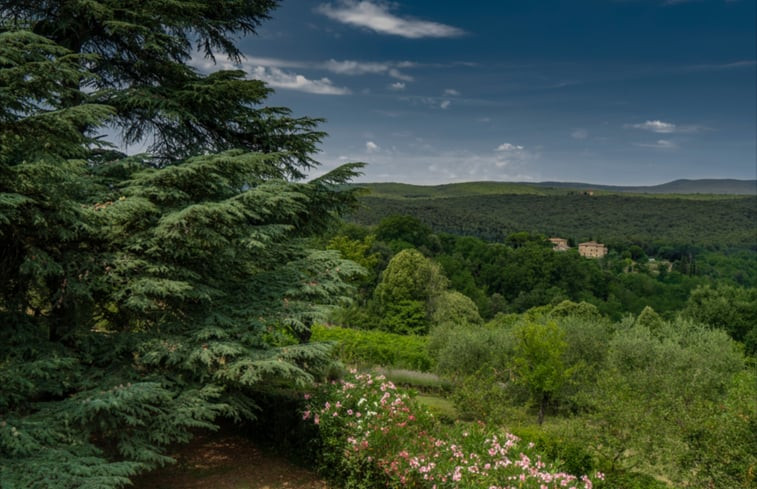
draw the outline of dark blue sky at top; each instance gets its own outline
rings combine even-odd
[[[242,65],[251,78],[265,79],[276,91],[270,103],[290,107],[295,114],[327,118],[322,128],[330,134],[317,157],[325,171],[346,161],[368,162],[363,181],[396,181],[425,184],[483,180],[522,181],[552,180],[634,185],[655,184],[679,178],[756,178],[757,88],[755,27],[757,23],[754,0],[682,0],[446,1],[323,1],[285,0],[254,37],[242,39],[241,46],[247,57]],[[216,67],[230,67],[221,59]]]

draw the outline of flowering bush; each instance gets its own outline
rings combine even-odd
[[[383,377],[353,371],[346,379],[325,384],[308,399],[309,403],[302,418],[317,425],[323,443],[321,457],[322,467],[347,488],[366,488],[377,487],[442,489],[447,488],[485,488],[494,489],[525,488],[546,489],[559,488],[592,489],[593,481],[587,476],[578,477],[551,469],[534,451],[533,445],[521,443],[518,437],[492,428],[483,423],[459,424],[449,427],[436,422],[432,416],[409,396]],[[601,480],[603,475],[598,473],[595,479]]]

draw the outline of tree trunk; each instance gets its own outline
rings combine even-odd
[[[543,424],[544,416],[545,409],[547,400],[546,397],[542,397],[539,404],[538,419],[538,424],[541,425]]]

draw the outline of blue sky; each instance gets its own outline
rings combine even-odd
[[[276,91],[270,103],[290,107],[295,114],[327,118],[322,128],[330,134],[317,157],[325,171],[349,160],[369,163],[360,181],[394,181],[423,184],[486,180],[511,181],[569,181],[629,185],[657,184],[679,178],[757,178],[757,133],[756,16],[754,0],[653,0],[473,1],[285,0],[255,36],[240,40],[246,58],[241,66],[253,77],[267,81]],[[217,67],[229,66],[221,58]]]

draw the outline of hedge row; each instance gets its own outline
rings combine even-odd
[[[315,325],[312,329],[312,336],[311,341],[321,342],[332,341],[337,343],[337,352],[340,359],[346,363],[360,365],[380,366],[416,370],[426,372],[430,371],[433,365],[433,361],[427,351],[427,338],[413,335],[401,335],[372,330],[359,330],[321,325]]]

